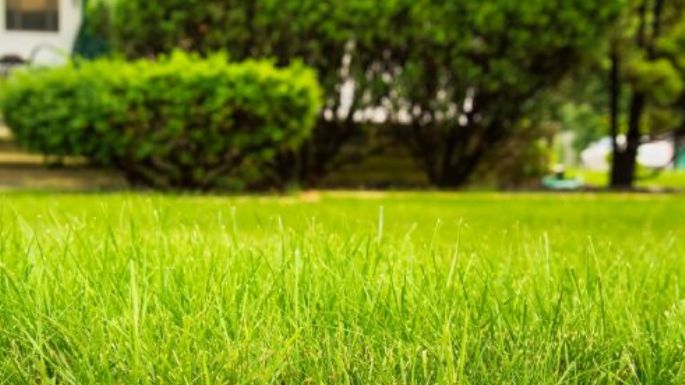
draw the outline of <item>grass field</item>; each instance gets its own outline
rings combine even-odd
[[[674,189],[680,191],[685,190],[685,171],[681,170],[665,170],[655,174],[648,174],[643,171],[636,181],[635,185],[639,188]],[[593,171],[589,170],[578,169],[568,172],[573,176],[577,176],[583,179],[584,182],[591,186],[598,187],[608,187],[610,177],[608,172]]]
[[[323,193],[284,197],[244,198],[10,193],[0,196],[0,384],[612,384],[685,384],[685,201],[682,196],[624,195],[366,194]]]

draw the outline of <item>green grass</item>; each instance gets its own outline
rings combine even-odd
[[[659,188],[685,190],[685,171],[681,170],[665,170],[653,175],[647,172],[642,172],[643,175],[636,182],[636,186],[642,188]],[[609,182],[609,176],[608,172],[593,171],[578,169],[580,170],[571,170],[570,174],[581,177],[584,182],[592,186],[601,187],[606,187]]]
[[[244,198],[10,193],[0,196],[0,384],[613,384],[685,384],[685,243],[685,201],[682,196],[614,195],[380,194],[315,194],[287,197]]]

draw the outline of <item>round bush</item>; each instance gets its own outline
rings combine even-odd
[[[320,91],[314,72],[298,64],[285,68],[275,68],[270,62],[258,61],[231,63],[221,54],[205,58],[178,52],[156,61],[142,60],[133,62],[102,60],[72,64],[62,68],[34,70],[16,74],[4,84],[0,101],[4,118],[20,144],[31,150],[54,156],[84,156],[96,163],[118,168],[133,182],[159,188],[213,189],[218,188],[241,188],[263,184],[268,177],[268,164],[278,152],[295,148],[310,135],[320,107]]]

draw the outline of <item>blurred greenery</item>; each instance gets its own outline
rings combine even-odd
[[[625,145],[617,145],[612,164],[611,183],[612,187],[631,188],[638,176],[637,163],[638,148],[644,136],[667,132],[679,131],[681,127],[667,125],[676,124],[683,118],[665,118],[666,109],[678,104],[684,91],[685,73],[679,63],[685,44],[674,50],[679,44],[685,8],[685,2],[681,0],[630,0],[627,4],[622,15],[615,24],[615,28],[609,36],[609,47],[606,54],[609,59],[609,81],[608,85],[610,105],[609,111],[612,123],[611,135],[615,138],[624,132],[626,140]],[[671,108],[671,114],[682,115],[682,107]],[[625,92],[629,93],[628,102],[624,104],[620,102]]]
[[[345,164],[342,151],[346,143],[359,140],[368,124],[378,124],[392,127],[400,140],[410,151],[433,185],[455,187],[467,182],[491,151],[519,134],[519,129],[539,105],[544,91],[552,90],[564,77],[588,61],[624,6],[625,0],[594,1],[534,0],[515,2],[508,0],[469,1],[405,0],[354,0],[350,1],[324,0],[208,0],[201,3],[176,0],[159,1],[128,0],[114,3],[108,34],[115,52],[131,58],[153,56],[179,48],[205,54],[224,49],[235,58],[270,57],[282,66],[298,58],[317,71],[324,89],[325,104],[312,138],[300,151],[283,154],[277,158],[286,179],[295,179],[305,185],[313,185],[332,170]]]
[[[394,153],[410,156],[432,186],[451,188],[484,181],[501,186],[527,186],[547,172],[550,163],[560,161],[553,135],[564,132],[574,133],[573,150],[579,153],[591,143],[608,135],[625,137],[627,145],[617,145],[619,151],[613,158],[613,183],[627,187],[642,176],[635,163],[638,145],[644,141],[673,134],[678,146],[685,142],[685,0],[523,0],[446,1],[438,0],[207,0],[203,1],[88,0],[84,33],[111,57],[131,59],[162,57],[177,49],[205,57],[224,50],[233,60],[268,59],[280,68],[299,61],[316,70],[323,91],[323,105],[310,136],[297,145],[284,147],[271,157],[267,168],[273,172],[269,184],[307,187],[328,186],[337,170],[349,172],[369,158]],[[378,132],[395,137],[378,140]],[[391,146],[404,147],[400,153]]]

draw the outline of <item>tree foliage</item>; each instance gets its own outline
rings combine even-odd
[[[400,108],[411,112],[410,124],[401,124],[408,143],[423,163],[432,180],[440,186],[456,186],[463,182],[489,149],[516,132],[522,118],[536,108],[544,91],[554,86],[591,54],[597,38],[613,21],[622,2],[566,1],[541,1],[431,2],[414,2],[414,15],[426,11],[431,28],[417,28],[418,40],[406,48],[401,79]],[[420,20],[409,20],[406,24],[420,26]]]
[[[679,56],[685,47],[680,40],[685,4],[682,0],[631,0],[625,9],[610,38],[609,56],[611,60],[610,87],[611,135],[613,139],[614,152],[611,179],[611,186],[618,188],[631,188],[636,176],[637,154],[642,136],[648,133],[645,122],[664,122],[664,112],[680,99],[685,86],[685,73],[681,69]],[[626,108],[622,108],[620,98],[623,93],[629,94],[629,102]],[[617,138],[620,133],[625,133],[626,139],[625,145],[619,145]],[[628,125],[623,129],[621,122],[623,115]]]
[[[518,120],[533,106],[540,91],[552,87],[594,49],[597,40],[614,20],[625,0],[525,0],[446,1],[442,0],[297,0],[207,0],[203,1],[171,0],[162,1],[128,0],[117,2],[112,20],[114,47],[129,57],[151,56],[177,48],[204,53],[227,49],[235,58],[272,57],[283,66],[297,57],[317,70],[324,88],[325,105],[312,141],[297,158],[310,174],[325,174],[343,143],[358,134],[365,123],[394,125],[398,134],[412,150],[433,182],[442,186],[456,186],[464,182],[473,171],[487,150],[514,132]]]

